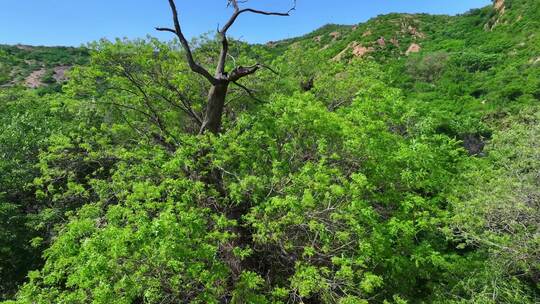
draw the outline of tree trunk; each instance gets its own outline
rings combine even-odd
[[[206,111],[202,126],[199,133],[202,134],[207,131],[217,135],[221,130],[222,116],[229,83],[228,81],[223,81],[213,85],[209,91]],[[231,287],[235,284],[245,267],[243,261],[234,254],[234,247],[244,247],[250,243],[250,234],[246,233],[245,229],[239,226],[230,228],[230,232],[237,235],[238,237],[222,244],[220,249],[221,253],[221,257],[225,263],[231,270]],[[220,194],[225,197],[228,196],[224,188],[220,170],[214,168],[209,172],[205,182],[210,185],[213,185]],[[217,207],[214,211],[218,213],[224,213],[229,220],[234,220],[239,224],[242,216],[246,213],[245,206],[241,207],[235,207],[230,210],[221,210]]]
[[[210,90],[209,89],[207,105],[205,116],[199,133],[202,134],[207,130],[215,134],[219,133],[221,129],[222,117],[224,106],[225,100],[227,93],[229,82],[227,81],[222,81],[214,85],[213,84]]]

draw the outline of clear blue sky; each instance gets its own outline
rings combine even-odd
[[[126,37],[131,38],[144,37],[148,34],[165,39],[171,38],[169,33],[157,33],[152,29],[156,26],[171,26],[170,13],[167,0],[0,0],[0,44],[63,45],[71,45],[76,46],[102,38]],[[297,10],[289,17],[242,16],[230,33],[237,38],[254,43],[259,43],[302,35],[328,23],[353,24],[361,22],[380,14],[396,12],[447,14],[453,15],[490,4],[491,0],[297,0]],[[226,7],[226,0],[176,0],[181,16],[181,20],[186,36],[191,37],[217,29],[218,22],[223,24],[230,14]],[[293,0],[250,0],[252,7],[271,10],[287,10]]]

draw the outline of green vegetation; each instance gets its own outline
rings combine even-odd
[[[161,42],[155,39],[99,41],[85,49],[0,47],[0,83],[35,70],[23,60],[36,60],[45,71],[42,80],[52,85],[34,91],[17,85],[0,88],[0,298],[7,303],[322,303],[327,304],[404,303],[538,303],[540,299],[540,81],[540,2],[527,0],[506,0],[504,13],[488,6],[456,17],[423,15],[389,14],[356,26],[329,25],[302,37],[258,46],[230,40],[229,70],[260,61],[267,67],[229,87],[221,132],[199,132],[211,83],[190,69],[180,42]],[[204,36],[193,43],[195,60],[212,72],[218,63],[212,60],[220,46],[219,40]],[[54,67],[75,65],[65,85],[54,84]]]
[[[69,66],[86,64],[89,56],[88,50],[82,48],[60,47],[39,47],[19,45],[15,46],[0,45],[0,86],[11,86],[21,84],[33,72],[42,69],[48,69],[48,77],[45,78],[45,84],[53,84],[57,81],[52,77],[54,73],[52,68],[62,66]]]

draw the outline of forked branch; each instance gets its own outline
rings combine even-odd
[[[234,23],[239,16],[244,13],[251,13],[264,15],[271,16],[290,16],[290,13],[296,9],[296,0],[293,1],[293,7],[286,12],[271,12],[265,11],[249,8],[240,9],[238,4],[238,0],[229,0],[229,5],[233,6],[234,10],[233,14],[228,21],[222,28],[220,31],[220,34],[225,35],[229,29]]]
[[[186,53],[186,58],[191,70],[203,76],[207,79],[213,84],[217,83],[217,79],[216,79],[203,67],[194,60],[192,52],[188,42],[183,33],[181,27],[176,6],[174,0],[169,0],[169,4],[173,15],[174,29],[157,27],[156,30],[161,31],[165,31],[174,33],[179,39]]]
[[[243,77],[251,74],[257,71],[261,66],[260,64],[250,67],[241,67],[235,68],[228,76],[225,72],[225,67],[229,49],[229,45],[227,37],[227,32],[232,26],[241,14],[246,13],[251,13],[270,16],[290,16],[290,13],[296,9],[296,0],[293,0],[293,5],[287,12],[272,12],[249,8],[240,8],[239,3],[243,3],[248,1],[228,0],[228,6],[232,6],[234,11],[232,15],[227,22],[218,32],[221,38],[222,46],[216,70],[215,76],[213,76],[202,66],[196,62],[189,44],[182,31],[179,19],[178,11],[174,0],[168,0],[173,16],[174,28],[169,28],[157,27],[156,30],[174,33],[179,39],[186,53],[186,58],[191,70],[205,77],[212,85],[216,85],[220,81],[234,82]]]
[[[222,46],[219,59],[218,64],[216,71],[216,75],[223,75],[225,71],[226,60],[227,58],[229,46],[228,44],[227,33],[232,26],[241,14],[246,13],[251,13],[264,15],[271,16],[290,16],[290,12],[296,9],[296,0],[293,1],[293,7],[286,12],[271,12],[265,11],[249,8],[240,9],[238,0],[229,0],[228,5],[233,7],[234,11],[232,15],[226,23],[218,32],[221,38]],[[229,81],[235,81],[239,79],[232,79],[229,77]]]

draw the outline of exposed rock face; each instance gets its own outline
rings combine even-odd
[[[371,52],[374,50],[372,47],[365,47],[361,45],[358,44],[353,47],[353,51],[352,52],[354,56],[358,57],[362,57]]]
[[[399,47],[399,42],[397,38],[392,38],[390,41],[391,44],[397,47]]]
[[[493,30],[500,22],[501,18],[505,13],[506,9],[506,5],[505,0],[493,0],[493,6],[497,13],[485,26],[485,30]]]
[[[362,35],[362,37],[366,37],[371,35],[372,34],[371,30],[369,30],[365,31]]]
[[[417,53],[421,51],[421,46],[415,43],[412,43],[407,50],[405,54],[408,55],[412,53]]]
[[[417,28],[410,26],[408,28],[409,33],[416,38],[422,39],[425,38],[425,34],[419,31],[418,30]]]
[[[353,52],[351,53],[356,57],[362,57],[369,53],[374,51],[374,47],[366,47],[362,45],[356,41],[352,41],[348,46],[332,59],[332,61],[341,61],[345,55],[350,54],[349,52]]]
[[[313,40],[316,42],[321,42],[322,38],[323,37],[319,35],[319,36],[314,37]]]
[[[495,0],[494,3],[494,8],[501,14],[505,12],[505,0]]]
[[[41,80],[44,75],[46,71],[45,69],[42,69],[34,71],[26,78],[24,83],[26,87],[34,89],[42,86],[43,84]]]
[[[68,66],[58,66],[53,69],[54,71],[54,73],[53,78],[59,83],[63,82],[67,80],[66,73],[72,67]]]
[[[377,41],[377,44],[382,47],[384,47],[386,44],[385,38],[384,37],[380,37]]]
[[[331,36],[333,40],[336,40],[340,38],[341,37],[341,33],[336,31],[335,32],[331,32],[329,35]]]

